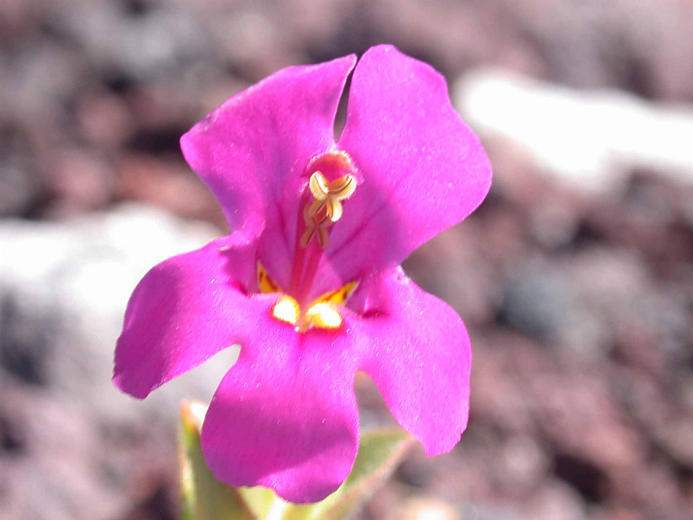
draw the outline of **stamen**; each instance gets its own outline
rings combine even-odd
[[[302,247],[306,247],[317,233],[319,245],[324,249],[328,244],[328,235],[327,228],[332,224],[340,220],[343,214],[343,209],[341,201],[348,199],[354,192],[357,184],[356,180],[351,174],[347,174],[335,180],[328,182],[321,171],[316,171],[310,176],[309,187],[314,200],[304,207],[304,218],[306,225],[306,229],[303,234],[300,241]]]
[[[354,192],[356,188],[356,179],[351,175],[348,174],[331,182],[328,187],[331,194],[338,200],[343,200],[349,198]]]
[[[358,170],[347,153],[335,149],[319,154],[309,161],[304,171],[308,176],[308,197],[303,199],[303,222],[298,221],[298,235],[294,250],[294,260],[288,286],[283,288],[272,279],[263,267],[258,262],[258,286],[261,293],[281,293],[272,310],[272,314],[276,319],[293,325],[297,332],[304,333],[313,328],[324,329],[336,329],[343,325],[342,307],[358,285],[356,281],[350,282],[335,290],[325,293],[306,305],[322,255],[320,250],[328,247],[330,227],[340,220],[344,213],[343,202],[352,196],[356,190]],[[320,247],[308,248],[314,237]]]
[[[309,182],[309,188],[314,198],[321,201],[324,200],[329,189],[326,179],[322,173],[318,171],[311,175]]]

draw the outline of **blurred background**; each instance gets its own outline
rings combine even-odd
[[[176,519],[176,420],[181,396],[208,398],[231,361],[225,354],[140,402],[118,393],[110,383],[113,348],[129,293],[149,267],[172,254],[195,248],[226,231],[219,207],[181,158],[178,137],[223,100],[282,66],[327,60],[386,41],[433,65],[447,77],[455,106],[481,136],[494,164],[495,182],[487,201],[469,219],[416,252],[404,266],[420,285],[451,303],[467,322],[474,348],[471,421],[460,445],[449,455],[428,459],[417,448],[361,514],[360,519],[593,520],[685,519],[693,508],[693,2],[682,0],[315,1],[133,0],[3,0],[0,4],[0,519]],[[364,426],[386,417],[376,390],[360,377],[357,384]]]

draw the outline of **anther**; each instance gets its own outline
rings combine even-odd
[[[355,178],[349,174],[328,182],[320,171],[316,171],[310,176],[309,187],[314,200],[305,207],[303,212],[306,228],[301,238],[301,245],[305,248],[316,235],[318,242],[323,249],[328,246],[328,235],[327,228],[342,218],[343,212],[342,201],[347,199],[354,193],[357,183]]]

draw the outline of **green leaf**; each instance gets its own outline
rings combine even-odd
[[[340,488],[322,501],[314,504],[300,505],[288,503],[277,496],[272,490],[260,487],[244,487],[234,488],[215,479],[204,460],[200,445],[200,430],[206,407],[200,403],[185,401],[182,405],[180,456],[181,460],[181,520],[339,520],[347,518],[389,477],[415,440],[402,430],[389,430],[362,432],[359,450],[352,472]]]
[[[200,428],[206,409],[203,404],[185,400],[181,405],[180,441],[179,446],[181,494],[181,520],[260,520],[261,517],[255,516],[237,490],[217,480],[206,465],[201,449],[200,440]]]
[[[359,450],[352,472],[340,488],[321,502],[308,505],[300,505],[288,504],[279,519],[284,520],[338,520],[347,518],[379,488],[392,473],[414,441],[405,431],[395,429],[365,432],[361,434]]]

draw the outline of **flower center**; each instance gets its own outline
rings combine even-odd
[[[302,200],[302,219],[299,218],[289,292],[285,292],[269,275],[262,266],[258,263],[258,283],[261,293],[279,292],[283,294],[273,308],[273,316],[277,319],[294,325],[297,331],[304,332],[311,328],[336,329],[342,325],[341,307],[356,288],[358,282],[352,281],[335,290],[326,293],[306,304],[322,256],[329,243],[329,235],[333,225],[341,219],[344,213],[343,202],[353,195],[358,184],[354,174],[356,169],[349,155],[343,151],[333,150],[317,155],[308,163],[305,172],[309,179],[307,188]]]

